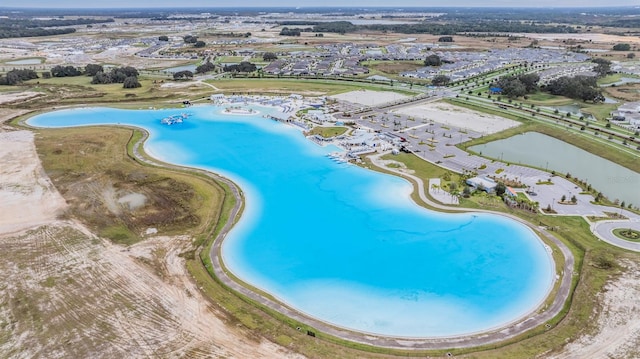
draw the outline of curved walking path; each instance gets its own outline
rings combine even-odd
[[[222,265],[221,249],[224,239],[237,220],[243,203],[242,193],[235,183],[224,177],[208,171],[164,163],[140,154],[140,147],[148,137],[148,131],[141,129],[144,135],[133,146],[133,156],[140,161],[151,165],[198,172],[228,185],[236,201],[230,212],[230,216],[211,247],[209,254],[215,274],[224,285],[258,303],[298,321],[303,325],[311,327],[315,330],[345,340],[380,347],[404,350],[430,350],[473,347],[500,342],[514,337],[543,324],[557,315],[562,309],[571,289],[571,282],[574,265],[574,258],[570,250],[560,241],[542,228],[535,227],[517,217],[507,214],[485,210],[472,210],[478,212],[492,213],[505,216],[522,223],[540,232],[560,249],[565,258],[565,263],[562,271],[561,282],[552,304],[539,313],[540,307],[533,313],[507,326],[492,331],[475,334],[453,337],[421,338],[392,337],[354,331],[336,327],[328,323],[306,315],[279,302],[255,292],[232,278]],[[383,167],[416,182],[419,195],[423,201],[433,207],[448,210],[469,211],[471,210],[446,206],[433,202],[425,195],[422,180],[409,174]],[[370,157],[375,165],[379,160],[379,154]]]

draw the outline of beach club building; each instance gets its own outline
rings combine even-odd
[[[480,190],[486,191],[488,193],[494,192],[497,185],[497,183],[491,179],[486,177],[473,177],[466,180],[466,184],[467,184],[475,189]]]

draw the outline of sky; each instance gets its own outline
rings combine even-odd
[[[449,0],[445,2],[432,0],[398,0],[391,2],[387,0],[353,0],[346,3],[342,0],[317,0],[313,1],[297,0],[245,0],[241,2],[243,7],[299,7],[338,6],[361,7],[390,6],[397,7],[435,7],[452,6],[485,7],[565,7],[640,6],[640,0],[613,0],[609,1],[595,0],[539,0],[533,1],[511,0]],[[116,0],[98,1],[76,0],[3,0],[0,7],[62,8],[109,8],[180,7],[229,7],[230,2],[225,1],[197,0],[180,1],[176,0]]]

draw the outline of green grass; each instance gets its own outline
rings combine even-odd
[[[629,74],[616,73],[614,74],[608,75],[597,80],[597,84],[601,86],[602,85],[606,85],[618,82],[619,81],[624,77],[629,78],[633,78],[636,76]]]
[[[321,94],[332,95],[356,90],[365,89],[376,91],[392,91],[404,94],[412,94],[414,93],[403,89],[397,89],[387,86],[346,81],[334,80],[299,79],[255,78],[236,78],[234,79],[226,79],[207,81],[226,93],[234,92],[249,93],[292,94],[290,93],[313,94]]]
[[[103,229],[97,233],[102,237],[107,238],[115,243],[123,245],[130,245],[135,243],[139,241],[139,237],[133,233],[130,229],[123,225],[114,225]]]
[[[522,103],[531,103],[542,106],[554,106],[569,105],[577,101],[563,96],[553,95],[547,92],[541,91],[535,92],[537,93],[527,95],[529,100],[523,100]]]
[[[337,126],[339,127],[332,127],[316,126],[310,131],[309,131],[308,135],[319,135],[325,138],[329,138],[341,135],[345,133],[348,129],[347,127]]]
[[[237,63],[241,62],[244,58],[243,56],[218,56],[220,57],[216,57],[215,62],[218,63]]]
[[[635,242],[640,242],[640,232],[632,229],[619,228],[613,230],[614,235],[624,240]]]

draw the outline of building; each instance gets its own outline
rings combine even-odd
[[[467,184],[475,189],[480,190],[486,191],[488,193],[494,192],[497,185],[495,181],[486,177],[473,177],[466,180],[466,184]]]
[[[618,109],[612,113],[612,118],[617,121],[621,121],[628,122],[633,128],[640,129],[640,102],[629,102],[631,103],[626,103],[618,107]]]

